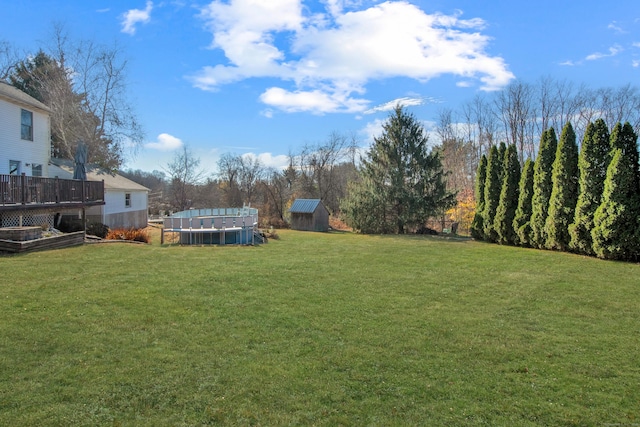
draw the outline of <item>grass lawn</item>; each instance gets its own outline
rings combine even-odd
[[[97,244],[61,250],[0,257],[0,425],[57,426],[334,425],[489,425],[638,425],[640,419],[640,266],[559,253],[421,236],[364,236],[345,233],[324,234],[281,231],[281,238],[257,247],[183,247],[172,245]]]

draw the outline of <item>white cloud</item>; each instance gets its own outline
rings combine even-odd
[[[163,133],[157,136],[157,142],[146,143],[145,147],[155,150],[164,151],[172,151],[179,148],[183,146],[183,142],[178,138],[166,133]]]
[[[382,134],[383,130],[383,125],[386,120],[384,119],[377,119],[368,123],[367,123],[363,129],[359,132],[365,136],[364,141],[369,145],[373,143],[375,137],[377,137]]]
[[[632,67],[636,68],[640,67],[640,60],[632,60]]]
[[[590,61],[595,60],[601,59],[603,58],[616,56],[618,54],[623,51],[622,47],[618,45],[613,46],[609,48],[609,53],[602,53],[598,52],[588,55],[585,59]]]
[[[260,96],[260,100],[266,104],[280,109],[287,112],[297,112],[308,111],[318,114],[322,114],[332,112],[355,112],[362,111],[368,102],[363,99],[354,99],[343,93],[327,92],[318,89],[310,91],[297,91],[291,92],[281,88],[273,87],[268,89]]]
[[[141,23],[148,23],[151,17],[150,15],[153,8],[153,2],[150,0],[146,2],[146,6],[144,10],[137,9],[133,9],[129,10],[122,15],[122,32],[132,35],[134,35],[136,31],[136,24]]]
[[[428,103],[439,103],[440,101],[435,98],[429,97],[402,97],[377,106],[369,109],[363,112],[365,114],[372,114],[378,112],[392,111],[397,105],[401,105],[405,107],[422,105]]]
[[[616,21],[612,21],[607,27],[609,29],[619,34],[625,34],[627,33]]]
[[[282,169],[286,168],[289,164],[289,156],[285,155],[274,155],[268,152],[256,154],[254,153],[246,153],[242,155],[242,157],[255,159],[257,158],[263,166],[278,169]]]
[[[360,2],[352,0],[323,0],[326,14],[311,14],[302,0],[273,0],[267,1],[245,0],[214,0],[200,12],[214,38],[210,47],[223,50],[228,62],[204,67],[190,78],[196,87],[206,90],[216,90],[222,85],[250,78],[277,78],[291,87],[272,87],[262,94],[261,101],[269,106],[289,112],[308,111],[317,113],[366,111],[369,102],[362,98],[368,82],[393,77],[406,77],[423,82],[447,74],[458,76],[468,85],[471,81],[480,82],[482,90],[500,89],[514,78],[503,59],[485,53],[490,38],[480,32],[486,25],[481,18],[462,19],[459,11],[453,15],[429,14],[405,1],[389,1],[364,9],[355,9]]]

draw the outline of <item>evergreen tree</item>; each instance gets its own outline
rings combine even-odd
[[[499,202],[502,183],[499,178],[502,173],[502,161],[500,158],[499,150],[496,146],[492,146],[487,160],[487,169],[484,190],[484,198],[485,204],[483,212],[483,228],[485,241],[497,242],[497,233],[494,227],[494,219]]]
[[[540,248],[544,246],[546,239],[545,227],[546,219],[548,214],[549,202],[552,190],[552,173],[554,160],[557,147],[557,141],[554,129],[551,127],[542,133],[538,155],[534,168],[534,176],[532,202],[532,213],[530,222],[532,231],[531,246]]]
[[[413,115],[406,112],[398,105],[383,126],[383,134],[379,137],[374,138],[374,143],[363,160],[359,180],[352,185],[350,194],[343,203],[342,207],[349,225],[364,233],[391,232],[401,234],[424,226],[428,218],[439,214],[455,204],[455,194],[447,192],[444,173],[437,151],[429,150],[427,135],[422,125]],[[363,220],[363,215],[369,218]]]
[[[514,244],[517,236],[513,225],[515,214],[518,205],[519,185],[521,172],[517,149],[515,144],[508,146],[505,154],[503,170],[503,180],[499,203],[494,220],[494,227],[498,236],[498,243],[503,244]]]
[[[377,188],[373,180],[362,173],[359,180],[351,181],[348,185],[348,196],[341,201],[341,210],[345,216],[347,223],[355,230],[367,233],[376,234],[386,234],[393,233],[392,225],[387,219],[387,212],[385,199],[386,195],[383,189]]]
[[[481,158],[476,172],[475,195],[476,204],[474,217],[471,226],[471,234],[474,239],[479,240],[484,239],[484,233],[482,217],[485,208],[484,189],[486,177],[487,163],[487,157],[483,154]]]
[[[629,161],[631,165],[637,165],[631,169],[633,169],[633,181],[632,185],[636,190],[640,191],[640,173],[638,167],[640,160],[637,144],[637,136],[629,122],[626,122],[624,125],[617,123],[612,132],[610,137],[611,153],[611,157],[613,157],[613,153],[616,148],[619,148],[623,150],[623,155],[629,157]]]
[[[640,196],[638,188],[638,159],[637,136],[630,125],[627,123],[623,126],[617,123],[611,135],[612,159],[608,167],[601,203],[594,215],[594,227],[591,234],[593,241],[593,250],[598,257],[607,259],[630,260],[637,260],[640,252],[640,230],[638,222],[640,215]]]
[[[546,247],[550,249],[567,250],[571,239],[569,233],[569,225],[573,222],[578,195],[578,148],[576,142],[576,136],[571,123],[567,122],[563,129],[556,152],[552,175],[552,192],[550,198],[548,215],[546,221]]]
[[[601,202],[609,159],[610,138],[607,126],[603,119],[599,119],[594,123],[589,123],[586,129],[581,148],[578,165],[580,173],[579,194],[573,223],[569,228],[571,238],[570,245],[571,249],[582,254],[593,255],[591,232],[593,225],[594,215]]]
[[[519,185],[519,195],[518,204],[513,223],[513,227],[516,233],[516,244],[527,247],[531,245],[531,227],[530,222],[532,211],[533,179],[534,173],[534,162],[530,159],[526,159]]]
[[[504,166],[507,150],[507,145],[503,142],[501,142],[498,147],[498,157],[501,163],[501,165],[499,169],[499,182],[502,184],[505,173],[505,169]]]
[[[640,209],[637,192],[630,194],[633,178],[633,166],[620,148],[614,150],[613,158],[607,171],[602,202],[596,211],[594,217],[594,227],[592,231],[593,250],[598,257],[606,259],[627,260],[637,260],[640,248],[638,244],[638,217]]]

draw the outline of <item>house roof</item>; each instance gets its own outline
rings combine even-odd
[[[22,91],[0,80],[0,97],[11,100],[12,102],[35,108],[49,112],[51,111],[50,108],[43,103],[34,98]]]
[[[314,213],[317,207],[322,204],[321,199],[296,199],[289,210],[289,212],[294,213]]]
[[[142,191],[149,191],[149,189],[120,175],[110,173],[94,165],[87,165],[87,181],[104,181],[105,190],[119,190]],[[49,176],[64,179],[73,179],[73,162],[69,160],[63,159],[51,158],[49,164]]]

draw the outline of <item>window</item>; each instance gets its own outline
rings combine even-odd
[[[37,177],[42,177],[42,164],[32,164],[32,176]]]
[[[22,109],[21,112],[21,138],[24,140],[28,140],[33,141],[33,113],[29,111]]]
[[[12,160],[10,160],[9,170],[9,174],[12,175],[19,175],[20,173],[20,161]]]
[[[129,193],[125,193],[125,207],[131,207],[131,194]]]

